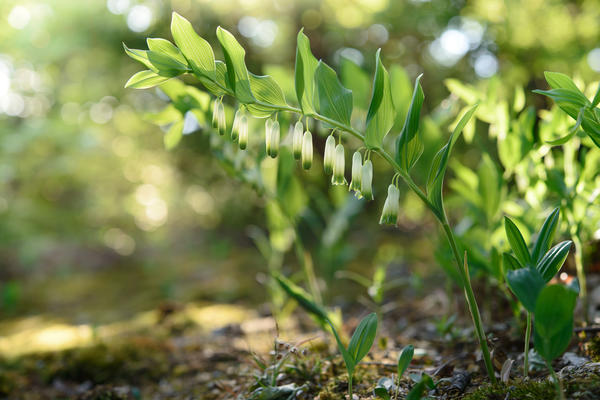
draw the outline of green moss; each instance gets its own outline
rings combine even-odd
[[[593,362],[600,362],[600,336],[596,336],[589,341],[586,346],[586,352]]]
[[[489,385],[482,386],[475,391],[465,396],[462,400],[547,400],[555,400],[556,396],[553,385],[547,381],[543,382],[529,381],[515,381],[508,385],[503,384]]]

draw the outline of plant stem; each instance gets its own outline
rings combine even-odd
[[[572,240],[575,246],[574,261],[575,259],[576,270],[580,288],[580,298],[582,299],[582,303],[584,316],[584,320],[589,323],[589,314],[588,310],[589,306],[587,292],[587,288],[586,277],[584,269],[583,256],[583,248],[581,240],[577,234],[572,235]]]
[[[531,329],[531,323],[532,317],[531,319],[531,314],[528,310],[527,313],[526,331],[525,335],[524,356],[524,377],[528,377],[529,365],[529,361],[528,357],[530,341]]]
[[[353,381],[352,378],[352,374],[349,374],[348,383],[349,400],[353,400],[353,389],[352,385]]]
[[[551,364],[548,360],[545,360],[546,362],[547,367],[549,370],[551,374],[552,378],[554,382],[555,388],[557,392],[557,398],[561,400],[565,400],[565,396],[563,391],[562,384],[555,372]]]

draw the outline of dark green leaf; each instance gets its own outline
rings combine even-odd
[[[515,257],[508,253],[504,253],[503,256],[503,261],[504,271],[506,272],[519,269],[524,268]]]
[[[545,220],[536,240],[531,256],[533,264],[537,265],[538,263],[550,248],[557,226],[559,219],[559,215],[560,209],[556,207],[551,213]]]
[[[194,30],[190,22],[180,15],[173,11],[171,25],[171,33],[176,44],[184,55],[193,71],[198,77],[203,76],[214,81],[216,77],[214,53],[209,43],[198,35]]]
[[[217,37],[221,45],[224,55],[227,68],[227,77],[228,85],[233,91],[239,102],[246,103],[251,103],[255,101],[251,89],[248,71],[245,64],[245,51],[232,34],[219,26],[217,29]]]
[[[320,114],[343,124],[349,126],[352,110],[352,92],[341,85],[334,70],[320,60],[315,73],[315,93],[314,104],[316,111]]]
[[[314,315],[321,320],[327,322],[329,319],[326,312],[312,300],[311,296],[303,289],[291,281],[280,274],[275,274],[274,278],[286,293],[295,300],[308,312]]]
[[[438,218],[441,218],[443,214],[443,207],[442,192],[444,177],[448,162],[449,156],[454,145],[461,133],[464,127],[473,115],[476,110],[478,105],[475,105],[466,112],[453,131],[448,142],[436,155],[433,160],[429,173],[427,184],[427,194],[428,198],[435,207]]]
[[[572,243],[569,239],[558,244],[548,251],[536,265],[536,269],[540,272],[546,282],[549,282],[556,274],[560,269],[566,260]]]
[[[411,390],[406,397],[406,400],[421,400],[427,388],[431,389],[435,388],[435,384],[429,375],[423,374],[420,380],[415,385]]]
[[[424,98],[424,93],[420,84],[421,74],[416,79],[411,103],[401,132],[396,143],[396,161],[404,171],[409,171],[418,160],[424,150],[424,146],[418,132],[419,128],[420,114]]]
[[[397,369],[398,379],[400,379],[408,367],[413,357],[414,353],[414,349],[413,345],[407,345],[402,351],[398,359],[398,365]]]
[[[538,295],[545,285],[545,282],[540,273],[536,269],[529,267],[519,269],[506,272],[506,280],[510,289],[529,312],[534,312]]]
[[[577,293],[561,285],[551,285],[544,288],[539,294],[535,309],[534,336],[535,349],[545,360],[550,361],[559,356],[565,351],[569,344],[573,333],[573,314],[577,297]]]
[[[507,238],[512,249],[516,257],[523,266],[531,266],[531,257],[527,246],[520,231],[511,219],[505,216],[505,230]]]
[[[348,348],[348,352],[352,356],[355,365],[359,363],[362,358],[368,353],[374,341],[377,330],[377,316],[375,313],[371,313],[364,318],[359,324],[352,335]]]
[[[376,54],[376,67],[371,100],[367,115],[366,122],[365,144],[369,148],[379,148],[383,145],[383,140],[394,124],[395,114],[395,110],[391,92],[390,81],[388,73],[383,64],[380,57],[380,48]]]
[[[392,398],[391,397],[388,391],[385,387],[379,386],[378,386],[374,388],[374,394],[377,398],[385,400],[389,400]]]
[[[162,83],[169,79],[169,77],[160,76],[154,72],[150,70],[145,70],[139,72],[135,74],[129,79],[125,85],[125,89],[129,87],[139,89],[144,89],[153,87]]]
[[[295,88],[298,101],[304,114],[309,115],[314,114],[316,110],[313,102],[315,98],[315,74],[318,63],[317,59],[312,54],[308,37],[300,30],[297,36],[297,45],[295,69]]]

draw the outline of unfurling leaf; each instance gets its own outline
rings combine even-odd
[[[531,256],[529,252],[528,248],[522,235],[518,228],[510,218],[505,217],[505,232],[511,248],[515,254],[516,257],[523,266],[531,266]]]
[[[559,219],[559,213],[560,209],[556,207],[552,212],[546,219],[539,233],[534,246],[531,256],[533,263],[537,265],[542,258],[550,248],[558,223]]]
[[[376,54],[376,65],[371,101],[367,115],[366,122],[365,144],[369,149],[379,148],[383,145],[383,140],[394,124],[395,116],[395,110],[392,97],[389,77],[388,73],[380,59],[380,48]]]
[[[553,278],[563,265],[566,260],[572,243],[569,239],[560,243],[555,246],[546,253],[535,267],[543,277],[546,282],[548,282]]]

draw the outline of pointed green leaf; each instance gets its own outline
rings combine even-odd
[[[551,285],[544,288],[539,294],[535,309],[534,336],[535,349],[545,360],[550,361],[559,356],[565,351],[569,344],[573,333],[573,314],[576,303],[577,296],[576,292],[562,285]]]
[[[520,268],[524,268],[515,257],[508,253],[503,253],[503,267],[505,272],[520,269]]]
[[[180,141],[182,137],[182,132],[184,123],[183,119],[177,122],[172,125],[164,136],[163,139],[165,147],[168,150],[175,148]]]
[[[300,30],[297,36],[297,45],[295,69],[295,87],[297,98],[303,113],[307,115],[314,114],[316,110],[313,102],[315,97],[315,74],[318,63],[317,59],[312,54],[308,37]]]
[[[314,100],[315,110],[320,114],[343,124],[349,126],[352,112],[352,92],[341,85],[339,81],[336,73],[333,69],[323,62],[319,61],[315,74],[315,96]]]
[[[424,146],[421,139],[418,131],[420,118],[420,113],[424,99],[424,93],[420,84],[421,74],[416,79],[411,103],[401,132],[396,143],[396,160],[402,169],[408,172],[418,160],[424,150]]]
[[[528,248],[522,235],[518,228],[510,218],[505,217],[505,230],[507,238],[511,247],[516,257],[523,266],[531,266],[531,256],[529,252]]]
[[[148,49],[156,53],[161,53],[170,57],[184,65],[189,65],[186,59],[178,48],[169,41],[165,39],[159,38],[147,38]]]
[[[563,265],[568,255],[572,242],[568,240],[558,244],[549,250],[537,264],[536,268],[543,277],[546,282],[549,282],[557,273]]]
[[[539,293],[545,285],[545,281],[539,272],[536,269],[529,267],[519,269],[506,272],[506,281],[510,289],[529,312],[534,312],[537,299]]]
[[[227,67],[228,86],[232,88],[236,98],[243,103],[251,103],[255,101],[250,86],[249,74],[245,64],[245,51],[232,34],[219,26],[217,29],[217,37],[222,47]]]
[[[448,162],[449,156],[454,145],[465,126],[477,109],[478,105],[476,104],[465,113],[453,131],[447,144],[437,153],[432,162],[428,177],[427,186],[427,196],[434,206],[438,217],[442,217],[443,213],[443,209],[442,190],[444,177]]]
[[[542,258],[550,248],[558,223],[559,219],[559,215],[560,209],[556,207],[549,216],[545,220],[536,240],[531,256],[533,262],[536,266]]]
[[[592,106],[593,108],[599,105],[600,103],[600,84],[599,84],[596,92],[592,101]]]
[[[219,60],[215,60],[216,71],[215,80],[210,79],[206,77],[202,76],[197,77],[202,84],[206,87],[206,89],[216,96],[221,96],[227,93],[227,89],[231,89],[228,84],[227,71],[227,67],[225,63]]]
[[[259,76],[249,73],[251,89],[255,99],[263,103],[272,105],[279,108],[288,106],[287,104],[282,90],[275,80],[269,75]],[[274,108],[268,106],[254,103],[256,104],[248,104],[248,110],[254,115],[258,117],[267,117],[274,113]]]
[[[380,48],[376,54],[376,68],[373,83],[373,87],[371,100],[367,115],[366,122],[365,144],[369,148],[379,148],[383,145],[383,140],[394,124],[395,114],[395,110],[391,92],[389,75],[382,62],[380,56]]]
[[[124,44],[123,44],[126,54],[135,60],[141,63],[160,76],[173,77],[180,75],[188,71],[187,65],[181,63],[167,55],[148,50],[130,49]]]
[[[176,44],[187,60],[192,70],[198,77],[203,76],[211,80],[215,80],[215,61],[213,51],[209,43],[198,35],[193,28],[190,22],[176,12],[172,12],[171,33]]]
[[[283,290],[308,312],[325,322],[329,321],[326,311],[324,310],[312,300],[311,296],[303,289],[282,275],[277,273],[273,276]]]
[[[131,87],[137,89],[144,89],[153,87],[162,83],[171,78],[167,77],[161,76],[150,70],[145,70],[139,72],[135,74],[129,79],[125,85],[125,88]]]
[[[397,369],[398,379],[400,379],[408,367],[413,358],[414,354],[414,349],[413,345],[407,345],[402,351],[398,359],[398,365]]]
[[[371,313],[364,318],[359,324],[352,335],[348,348],[348,352],[352,357],[356,366],[369,351],[371,348],[375,338],[377,330],[377,316],[375,313]]]
[[[544,73],[546,80],[552,89],[557,89],[561,88],[568,89],[581,93],[579,89],[571,79],[565,74],[556,72],[546,71]]]

